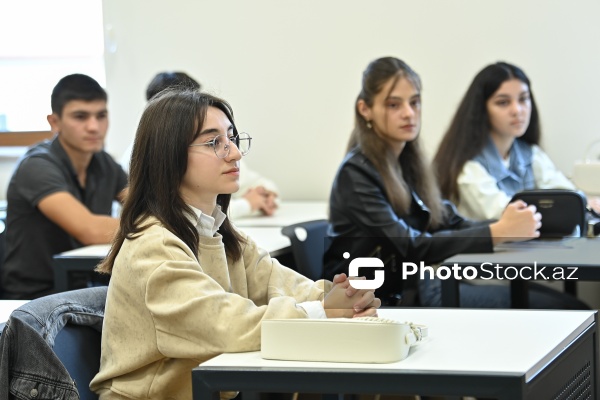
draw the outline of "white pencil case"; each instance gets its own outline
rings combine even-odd
[[[267,359],[295,361],[309,361],[363,363],[388,363],[400,361],[407,357],[411,346],[427,336],[427,330],[425,326],[399,322],[394,320],[371,317],[366,318],[306,319],[289,319],[267,320],[262,321],[261,357]]]

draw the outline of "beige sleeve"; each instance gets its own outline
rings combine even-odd
[[[266,304],[271,302],[275,299],[283,297],[291,297],[298,303],[323,299],[325,291],[331,289],[331,282],[323,280],[315,282],[293,270],[280,264],[278,260],[270,257],[267,251],[257,247],[256,243],[250,238],[246,236],[247,244],[245,248],[243,256],[248,285],[249,297],[254,300],[257,304]]]
[[[225,352],[239,352],[260,350],[261,319],[290,318],[307,318],[306,312],[296,303],[307,298],[317,298],[323,293],[309,281],[283,269],[280,265],[263,254],[249,257],[246,250],[244,257],[248,257],[247,286],[251,298],[225,290],[221,282],[230,278],[235,279],[240,277],[240,271],[232,271],[233,277],[212,277],[206,273],[187,247],[170,246],[167,258],[150,276],[147,283],[145,296],[147,307],[153,317],[159,351],[167,357],[206,359]],[[203,259],[217,264],[225,262],[216,252]],[[228,272],[228,265],[212,266],[213,270],[220,268]]]

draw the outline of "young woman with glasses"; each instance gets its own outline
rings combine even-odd
[[[405,280],[402,273],[403,262],[430,266],[458,253],[492,253],[494,245],[511,240],[526,240],[539,236],[540,216],[533,207],[518,201],[509,206],[498,221],[474,222],[461,217],[450,202],[442,200],[434,178],[420,148],[421,107],[421,82],[419,76],[405,63],[397,58],[385,57],[373,61],[363,73],[361,90],[355,104],[355,126],[349,141],[347,154],[337,172],[330,195],[331,244],[325,255],[325,278],[348,270],[349,262],[358,257],[379,257],[385,264],[384,284],[376,293],[386,305],[408,305],[441,306],[441,282],[438,278]],[[509,288],[496,285],[475,285],[460,283],[460,305],[466,307],[510,307]],[[549,289],[537,287],[529,292],[531,308],[587,308],[584,304],[569,296]]]
[[[226,214],[231,195],[239,187],[239,160],[250,150],[251,136],[237,131],[230,106],[224,100],[196,91],[167,91],[150,101],[141,117],[133,148],[130,172],[130,189],[123,208],[120,227],[108,257],[98,269],[111,274],[107,298],[102,341],[101,368],[91,385],[103,400],[117,398],[146,399],[191,398],[191,369],[200,363],[224,352],[259,351],[261,320],[274,318],[347,317],[375,315],[380,303],[371,290],[352,290],[345,275],[337,275],[332,282],[322,281],[314,282],[281,265],[229,222]]]

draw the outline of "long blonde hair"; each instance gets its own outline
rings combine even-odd
[[[417,91],[421,92],[421,82],[419,77],[405,62],[393,57],[384,57],[371,62],[363,73],[362,88],[355,103],[355,125],[348,143],[348,152],[358,146],[363,154],[371,161],[382,177],[387,196],[395,212],[399,215],[405,215],[409,212],[411,201],[411,189],[415,191],[430,210],[431,214],[430,226],[435,227],[443,221],[444,215],[444,209],[436,181],[432,172],[429,168],[419,143],[419,137],[407,143],[399,157],[395,156],[389,145],[368,126],[366,119],[359,113],[358,105],[361,100],[369,107],[373,106],[375,96],[380,93],[389,81],[393,80],[392,89],[400,79],[404,78],[411,82]]]

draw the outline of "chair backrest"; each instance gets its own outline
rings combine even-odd
[[[80,400],[97,400],[98,396],[89,389],[89,384],[99,370],[100,366],[101,333],[88,326],[68,324],[56,335],[53,350],[65,367],[75,382],[80,396]]]
[[[4,353],[0,360],[0,375],[7,371],[20,371],[20,374],[10,374],[9,385],[17,398],[29,398],[32,389],[49,398],[97,400],[98,396],[89,390],[89,385],[92,379],[99,370],[101,338],[107,290],[107,286],[88,288],[49,295],[27,302],[12,312],[0,337],[0,348]],[[0,398],[3,393],[0,389]]]
[[[328,220],[313,220],[299,223],[282,228],[282,234],[290,238],[296,269],[301,274],[313,280],[317,280],[323,278],[323,257],[328,246],[327,234],[328,224]]]

